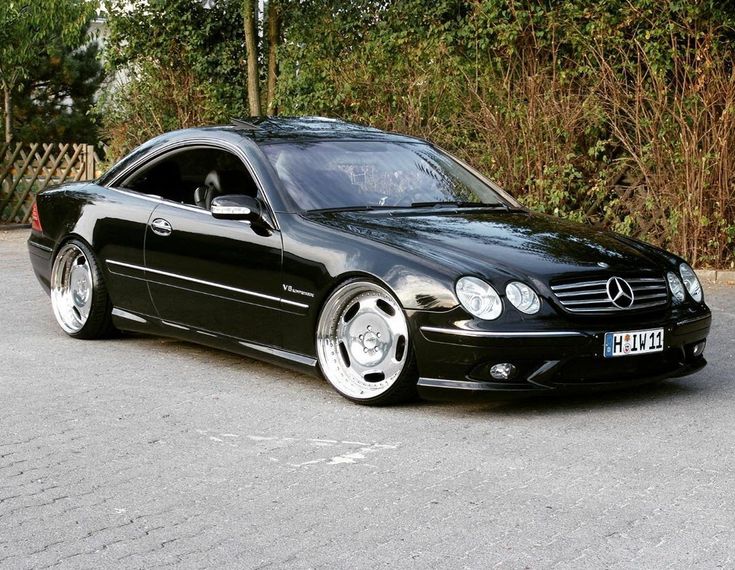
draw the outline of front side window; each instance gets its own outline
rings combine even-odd
[[[261,148],[275,169],[286,190],[302,210],[360,207],[409,207],[423,204],[444,203],[507,205],[506,201],[489,186],[449,156],[423,143],[358,141],[316,141],[311,142],[263,144]]]
[[[145,194],[156,196],[175,202],[209,209],[212,199],[218,195],[231,194],[247,194],[253,196],[257,196],[257,187],[254,180],[241,160],[231,153],[216,148],[191,148],[172,152],[135,172],[122,183],[121,187]]]

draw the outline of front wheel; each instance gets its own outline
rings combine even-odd
[[[391,294],[378,284],[364,280],[350,280],[338,287],[329,298],[322,309],[317,326],[317,353],[322,373],[334,388],[343,396],[357,403],[372,405],[381,405],[395,403],[415,398],[417,374],[406,317],[401,307]]]
[[[73,239],[63,244],[54,258],[51,275],[51,301],[54,314],[59,325],[69,335],[77,338],[92,339],[106,336],[114,330],[111,323],[111,305],[100,269],[91,250],[81,241]]]

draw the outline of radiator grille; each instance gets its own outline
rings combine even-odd
[[[627,311],[652,308],[666,305],[668,298],[668,290],[665,278],[651,277],[631,277],[625,279],[633,291],[633,304],[627,308],[621,308],[615,305],[609,297],[607,287],[608,279],[584,280],[551,285],[551,289],[559,302],[566,310],[576,313],[589,313]]]

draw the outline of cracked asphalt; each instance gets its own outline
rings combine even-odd
[[[649,388],[606,395],[507,402],[427,403],[384,409],[361,408],[341,398],[322,381],[230,354],[175,341],[139,336],[106,341],[78,341],[65,336],[55,323],[48,300],[32,274],[25,249],[26,230],[0,232],[0,568],[379,568],[731,568],[735,566],[735,388],[734,377],[735,287],[706,287],[715,318],[707,352],[710,365],[698,375]]]

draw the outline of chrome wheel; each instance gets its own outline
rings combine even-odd
[[[54,261],[51,276],[51,298],[54,314],[59,324],[66,333],[73,334],[79,332],[84,326],[88,319],[92,307],[93,295],[93,285],[92,274],[89,261],[83,251],[73,243],[69,243],[61,248]]]
[[[326,303],[321,313],[317,329],[317,351],[323,374],[336,389],[348,397],[358,400],[366,400],[382,395],[392,387],[400,377],[406,365],[408,357],[408,327],[403,311],[390,294],[377,284],[365,281],[349,282],[336,290]]]

